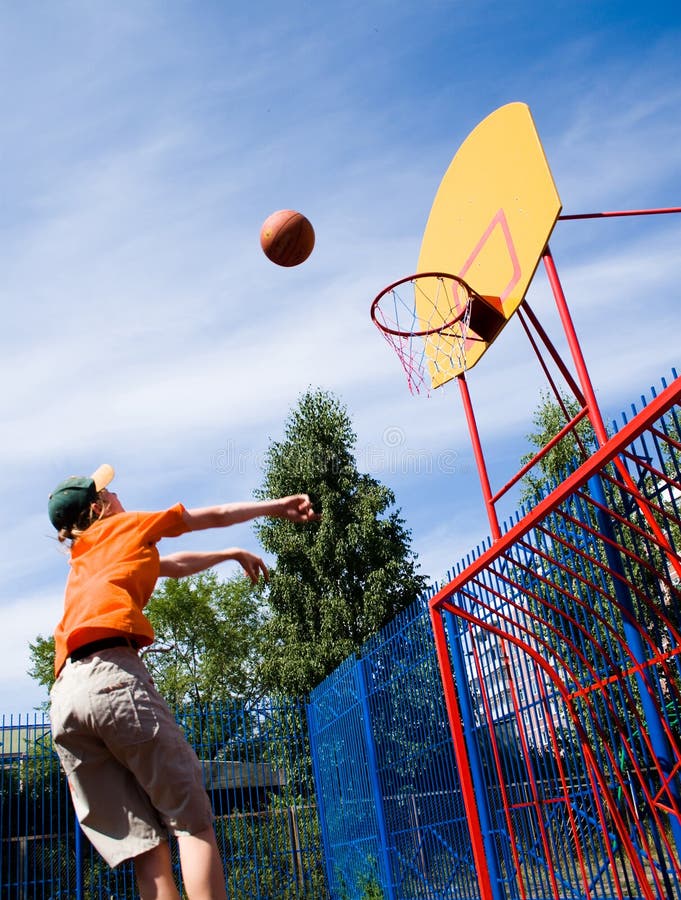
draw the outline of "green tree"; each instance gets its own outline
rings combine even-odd
[[[323,517],[317,525],[299,525],[269,518],[255,524],[262,546],[277,558],[267,595],[271,615],[266,624],[262,677],[267,689],[303,696],[400,611],[413,602],[425,587],[426,579],[417,572],[418,566],[410,546],[411,537],[395,505],[394,493],[371,476],[358,471],[354,454],[356,439],[346,408],[330,393],[312,389],[302,396],[286,422],[284,440],[271,443],[266,456],[264,481],[256,496],[264,498],[306,491]]]
[[[214,570],[182,579],[164,579],[154,593],[145,610],[157,636],[155,642],[144,654],[145,662],[160,692],[174,709],[188,702],[204,704],[219,700],[252,698],[256,691],[255,676],[259,652],[261,605],[257,589],[244,576],[222,581]]]
[[[584,449],[589,453],[595,446],[595,438],[592,426],[587,418],[583,419],[553,447],[522,479],[521,499],[525,501],[532,500],[548,486],[558,482],[579,462],[585,458]],[[521,457],[521,465],[528,463],[538,451],[545,447],[580,410],[581,406],[575,398],[563,396],[559,403],[552,394],[542,392],[539,404],[533,415],[532,420],[536,430],[529,433],[526,437],[533,450]]]
[[[28,670],[29,676],[45,687],[48,693],[55,680],[54,668],[55,644],[53,636],[46,638],[39,634],[33,643],[29,643],[29,651],[31,664]],[[41,706],[46,709],[49,703],[47,698]]]

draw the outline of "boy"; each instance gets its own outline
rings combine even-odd
[[[156,690],[137,650],[153,642],[153,630],[143,611],[160,576],[177,578],[201,572],[223,561],[237,560],[253,583],[268,574],[263,559],[239,547],[212,552],[180,552],[160,557],[156,545],[162,538],[245,522],[260,516],[272,516],[303,524],[319,520],[306,494],[266,501],[235,503],[187,510],[181,503],[161,512],[126,512],[115,492],[107,490],[115,471],[105,463],[90,477],[73,476],[60,483],[48,498],[48,513],[61,541],[71,545],[70,573],[67,581],[63,616],[55,632],[55,683],[50,694],[53,741],[68,779],[76,812],[85,834],[111,866],[133,857],[141,900],[180,900],[172,872],[168,833],[177,836],[184,887],[190,900],[221,900],[226,897],[224,875],[214,832],[212,810],[202,782],[201,766],[164,700]]]

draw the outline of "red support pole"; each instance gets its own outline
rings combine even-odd
[[[556,303],[563,328],[576,369],[578,378],[584,397],[590,420],[600,447],[607,443],[608,437],[588,371],[577,336],[572,319],[552,255],[547,244],[542,257]]]
[[[614,211],[609,211],[593,213],[561,215],[557,218],[562,221],[571,220],[579,220],[612,217],[625,217],[630,216],[653,215],[681,213],[681,207],[673,207],[671,208],[658,208],[638,210]]]
[[[492,496],[492,492],[474,412],[465,376],[462,374],[457,376],[458,381],[475,458],[493,540],[497,540],[502,536]]]
[[[573,393],[580,404],[584,406],[584,399],[579,388],[572,375],[549,338],[544,329],[526,300],[524,300],[517,312],[518,317],[542,366],[548,381],[551,383],[550,375],[539,353],[535,343],[523,317],[524,313],[529,319]]]

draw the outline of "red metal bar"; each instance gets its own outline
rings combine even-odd
[[[571,418],[562,395],[558,388],[545,360],[542,355],[535,339],[529,328],[528,324],[520,309],[515,313],[522,326],[539,362],[546,379],[552,391],[556,401],[560,407],[567,422]],[[584,455],[584,449],[577,433],[575,438]],[[583,397],[580,401],[580,405],[584,405]]]
[[[676,448],[677,450],[681,450],[681,442],[675,439],[670,435],[660,431],[654,427],[650,429],[652,434],[669,444]]]
[[[581,391],[574,378],[549,338],[546,332],[526,300],[524,300],[518,311],[519,314],[524,313],[529,319],[540,338],[544,344],[579,403],[584,406],[585,401]],[[533,340],[530,334],[522,315],[519,315],[520,320],[533,347],[535,347],[535,353],[539,356]]]
[[[461,716],[447,644],[442,613],[431,609],[431,620],[441,678],[450,728],[457,762],[457,766],[475,866],[479,880],[480,900],[495,900],[489,874],[477,805]]]
[[[672,207],[670,208],[658,208],[639,210],[615,211],[609,211],[594,213],[559,215],[557,220],[577,220],[612,217],[619,217],[681,213],[681,207]]]
[[[547,244],[542,258],[544,263],[567,341],[577,372],[578,377],[589,413],[589,417],[600,445],[606,444],[608,436],[596,398],[594,390],[563,290],[550,249]]]
[[[588,411],[585,406],[543,447],[507,482],[507,484],[491,497],[491,502],[495,504],[499,498],[511,488],[514,484],[558,443],[565,437],[568,432],[575,428],[579,421],[587,415]]]
[[[465,375],[461,374],[457,376],[461,394],[477,467],[485,505],[489,519],[492,536],[495,541],[501,537],[501,531],[493,501],[489,479],[479,434]]]
[[[666,485],[665,488],[659,490],[659,493],[668,492],[671,487],[681,491],[681,482],[671,477],[666,477],[665,473],[653,466],[643,458],[625,450],[621,455],[626,458],[630,459],[634,464],[647,472],[657,480],[663,479]],[[668,511],[664,511],[660,506],[649,501],[653,509],[660,513],[664,513],[667,518],[672,519]],[[658,437],[662,435],[657,429],[651,428],[649,433]],[[681,524],[677,517],[674,522]],[[681,443],[676,447],[681,451]]]

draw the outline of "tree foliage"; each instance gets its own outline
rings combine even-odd
[[[521,500],[532,500],[548,486],[558,483],[568,471],[574,468],[575,462],[584,459],[583,447],[590,452],[596,444],[593,429],[588,419],[584,418],[545,455],[522,479]],[[542,393],[538,407],[534,412],[532,420],[536,430],[531,432],[526,436],[533,450],[521,457],[521,465],[525,465],[533,456],[553,439],[567,423],[568,419],[574,417],[582,407],[577,400],[571,397],[562,396],[560,404],[550,393]]]
[[[255,527],[263,547],[277,558],[267,595],[271,616],[266,624],[262,674],[266,688],[300,696],[308,692],[368,638],[418,597],[426,585],[410,546],[411,537],[401,517],[392,491],[369,475],[358,471],[354,455],[356,439],[346,408],[330,393],[313,389],[302,396],[286,423],[284,440],[272,442],[266,455],[264,482],[256,494],[262,498],[307,492],[322,515],[321,523],[300,525],[277,519],[264,520]]]
[[[240,576],[223,582],[214,570],[182,579],[164,579],[154,593],[145,610],[157,636],[155,642],[144,654],[145,663],[155,681],[156,687],[174,709],[188,702],[204,704],[219,700],[252,698],[256,691],[255,680],[258,655],[261,604],[257,591],[246,578]]]
[[[55,680],[54,668],[55,644],[53,636],[46,638],[39,634],[33,643],[29,643],[29,654],[31,662],[28,672],[29,676],[45,687],[48,693]],[[49,705],[47,700],[42,704],[45,708]]]

